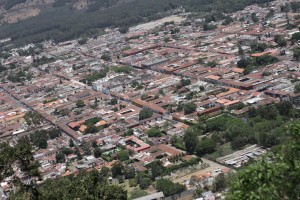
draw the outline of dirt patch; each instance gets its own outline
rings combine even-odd
[[[89,3],[89,1],[87,0],[80,0],[76,1],[73,5],[73,8],[77,10],[79,10],[86,9]]]
[[[3,16],[2,22],[9,23],[15,23],[22,20],[27,19],[27,18],[39,15],[40,11],[40,9],[34,8],[26,8],[11,12],[10,12]]]

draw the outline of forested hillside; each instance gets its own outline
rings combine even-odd
[[[86,9],[81,11],[75,10],[71,0],[56,0],[51,8],[43,10],[38,16],[29,18],[20,22],[13,24],[5,24],[0,26],[0,39],[11,37],[15,44],[25,44],[31,42],[39,42],[49,38],[59,42],[78,37],[84,34],[89,35],[97,34],[102,29],[106,27],[128,27],[132,25],[160,18],[167,15],[167,11],[170,11],[182,6],[189,12],[195,12],[205,14],[210,13],[227,13],[242,9],[246,6],[257,3],[262,4],[273,0],[184,0],[125,0],[127,1],[117,0],[108,1],[106,0],[95,0],[89,3]],[[12,7],[12,1],[15,4],[23,1],[19,0],[8,1],[2,0],[2,4],[7,8]]]

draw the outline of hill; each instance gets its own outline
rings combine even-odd
[[[246,6],[257,3],[262,4],[273,0],[184,0],[186,1],[178,0],[95,0],[91,1],[83,0],[46,0],[42,1],[34,0],[0,0],[2,21],[8,18],[6,16],[16,11],[22,13],[24,9],[32,11],[18,21],[15,17],[10,18],[11,22],[20,21],[17,23],[3,23],[0,27],[0,39],[11,37],[15,44],[24,44],[32,42],[39,42],[50,38],[57,42],[68,40],[85,34],[89,36],[97,34],[104,28],[109,27],[128,27],[139,23],[146,22],[163,17],[175,12],[181,6],[189,12],[205,14],[212,13],[227,13],[242,9]]]

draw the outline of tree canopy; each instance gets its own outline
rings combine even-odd
[[[78,175],[74,177],[65,177],[53,180],[49,179],[42,185],[26,191],[19,190],[16,194],[11,194],[10,199],[42,199],[49,200],[72,199],[95,199],[112,200],[110,199],[119,200],[127,200],[127,194],[125,190],[121,187],[116,185],[111,185],[107,183],[106,178],[101,176],[97,170],[93,170],[89,172],[83,172]]]
[[[232,182],[227,198],[229,200],[252,199],[258,200],[262,199],[266,200],[281,199],[299,199],[300,195],[299,185],[300,187],[300,169],[299,171],[300,163],[300,122],[297,122],[289,126],[288,135],[292,138],[289,142],[281,146],[280,151],[277,153],[269,155],[261,161],[251,165],[238,172],[237,177]]]

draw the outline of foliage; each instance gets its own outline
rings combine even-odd
[[[35,193],[31,192],[19,190],[17,193],[11,195],[9,199],[47,199],[52,200],[67,199],[95,199],[112,200],[110,199],[119,200],[127,200],[127,194],[125,190],[121,187],[116,185],[112,185],[108,184],[105,178],[100,176],[97,170],[91,170],[93,171],[85,172],[81,173],[75,177],[65,177],[53,180],[49,179],[44,183],[40,186],[36,188]],[[29,195],[32,198],[28,198]]]
[[[290,135],[291,139],[288,143],[282,146],[280,151],[274,155],[270,154],[268,159],[266,158],[259,162],[251,165],[239,172],[236,178],[231,182],[231,186],[228,194],[227,195],[227,199],[231,200],[240,199],[265,199],[269,200],[274,199],[299,199],[300,193],[296,188],[300,186],[300,176],[299,165],[300,161],[299,157],[300,149],[299,145],[300,137],[300,126],[299,121],[290,126],[288,134]]]
[[[47,143],[48,137],[47,131],[43,130],[38,130],[40,131],[36,131],[30,135],[30,139],[33,144],[38,147],[42,149],[47,149],[48,145]]]
[[[150,169],[151,171],[152,179],[156,179],[155,178],[163,175],[164,174],[164,170],[165,170],[161,162],[162,161],[156,160],[158,161],[155,161],[147,165],[146,167]]]
[[[197,155],[200,157],[210,153],[214,152],[214,151],[216,147],[216,142],[209,138],[206,138],[204,139],[197,144],[196,151]]]
[[[58,152],[55,157],[56,159],[56,163],[64,163],[65,161],[65,156],[62,152]]]
[[[188,127],[190,128],[186,129],[184,137],[184,142],[186,150],[188,153],[193,154],[195,150],[197,145],[199,142],[198,135],[199,137],[199,129],[198,129],[194,127]]]
[[[293,50],[293,54],[294,60],[295,58],[298,62],[300,59],[300,47],[296,47],[298,48],[294,48]]]
[[[26,122],[29,126],[32,125],[34,126],[39,125],[42,123],[42,117],[39,113],[31,111],[27,111],[29,112],[26,112],[24,118]]]
[[[84,107],[85,105],[85,104],[82,100],[78,100],[77,102],[76,100],[76,107],[81,108],[79,107]]]
[[[0,144],[0,180],[10,175],[10,172],[12,172],[12,167],[14,162],[17,161],[20,163],[20,167],[23,172],[29,175],[39,176],[38,169],[39,166],[35,164],[32,153],[33,151],[32,147],[28,138],[24,137],[25,138],[19,138],[18,143],[13,147],[9,145],[10,144],[4,142]]]
[[[86,76],[85,76],[85,80],[82,80],[84,81],[86,80],[89,85],[91,85],[91,83],[99,79],[101,79],[105,77],[106,77],[108,70],[106,69],[104,69],[99,71],[93,72],[93,73]]]
[[[124,161],[129,160],[129,154],[128,150],[121,150],[117,152],[117,157],[120,161]]]
[[[101,149],[99,148],[95,148],[93,153],[94,153],[95,158],[97,158],[101,157],[102,153]]]
[[[218,175],[215,179],[213,183],[213,192],[221,191],[225,190],[228,186],[228,182],[226,178],[224,173],[222,173]]]
[[[131,167],[127,167],[124,171],[124,175],[126,179],[131,179],[135,178],[135,169]]]
[[[120,66],[118,67],[113,67],[112,70],[117,73],[123,73],[130,74],[132,72],[133,68],[128,66]]]
[[[196,111],[196,107],[197,107],[195,103],[188,103],[184,105],[183,106],[184,114],[187,115],[192,113]]]
[[[173,183],[171,180],[167,179],[159,179],[156,184],[156,188],[158,191],[162,191],[166,197],[176,194],[178,194],[182,192],[186,189],[185,186],[178,183]]]
[[[275,35],[274,38],[275,43],[276,42],[278,46],[283,47],[285,47],[287,45],[287,41],[285,40],[284,36],[280,35]]]
[[[273,0],[229,0],[225,2],[222,0],[188,0],[184,1],[180,0],[135,0],[122,3],[118,3],[119,1],[98,0],[91,4],[86,12],[77,12],[72,8],[72,4],[68,5],[69,0],[60,0],[55,5],[60,5],[42,12],[36,17],[32,17],[15,24],[3,24],[0,28],[0,38],[6,38],[11,37],[14,44],[21,45],[31,43],[37,43],[46,40],[52,39],[56,42],[66,41],[83,35],[84,34],[88,36],[98,35],[101,30],[107,27],[129,27],[135,24],[164,17],[168,11],[175,9],[181,6],[185,8],[187,12],[210,13],[217,15],[217,13],[227,13],[243,9],[245,6],[257,3],[262,4]],[[10,4],[7,9],[17,2],[25,0],[5,0],[5,4]]]
[[[267,47],[268,46],[264,43],[261,43],[255,42],[250,44],[251,51],[256,52],[264,52],[264,51]]]
[[[139,120],[142,120],[152,117],[153,113],[153,111],[147,108],[144,108],[140,111],[139,116]]]
[[[125,138],[126,136],[130,136],[134,134],[134,130],[132,129],[128,129],[124,134]]]
[[[158,128],[160,127],[151,127],[151,128],[147,130],[147,135],[150,137],[161,137],[162,135],[162,133],[160,129]]]
[[[133,199],[140,198],[141,197],[149,195],[147,194],[149,193],[144,190],[136,189],[132,191],[130,196],[132,200]]]
[[[243,68],[245,69],[244,74],[248,74],[249,73],[253,70],[261,66],[264,66],[278,62],[278,58],[266,54],[261,56],[253,58],[249,57],[247,58],[243,58],[237,62],[238,67]]]
[[[141,180],[139,184],[139,185],[141,189],[146,189],[151,185],[152,181],[150,178],[146,177],[142,179]]]
[[[295,85],[294,88],[294,93],[300,93],[300,83],[299,83]]]
[[[115,177],[123,175],[124,171],[124,165],[123,167],[122,163],[118,162],[114,164],[111,169],[113,179],[114,177],[115,179]]]

